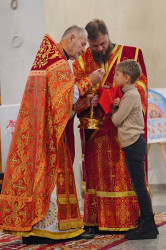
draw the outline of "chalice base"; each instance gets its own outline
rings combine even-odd
[[[91,129],[99,130],[102,126],[103,121],[101,120],[99,120],[91,118],[82,118],[80,119],[80,123],[78,127],[78,128]]]

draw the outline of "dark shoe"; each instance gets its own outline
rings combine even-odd
[[[154,216],[149,217],[151,218],[145,220],[141,219],[140,221],[140,225],[136,229],[130,230],[126,233],[125,238],[129,239],[130,240],[147,239],[156,239],[157,237],[156,228],[155,230],[154,222],[155,224],[154,220]]]
[[[84,226],[84,230],[92,234],[100,234],[101,231],[99,231],[98,226],[94,226],[90,227],[88,226]]]
[[[77,237],[80,239],[93,239],[95,236],[96,235],[89,232],[90,231],[86,231]]]
[[[153,222],[156,233],[158,236],[159,232],[158,229],[155,223],[154,216],[153,214]],[[136,223],[137,226],[140,226],[142,218],[140,217],[139,217]],[[136,229],[131,229],[128,231],[132,231]]]
[[[57,241],[53,239],[42,237],[34,236],[30,236],[28,237],[22,237],[22,243],[25,244],[55,244]]]
[[[90,233],[93,234],[100,234],[100,232],[98,228],[99,227],[93,226],[95,227],[90,227],[89,230]]]
[[[154,224],[154,226],[157,236],[159,233],[159,232],[154,219],[153,220]],[[155,215],[154,213],[153,217],[154,218],[154,214]]]

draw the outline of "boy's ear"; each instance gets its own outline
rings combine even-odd
[[[126,82],[130,82],[131,81],[131,77],[130,76],[126,74],[125,76],[126,78]]]

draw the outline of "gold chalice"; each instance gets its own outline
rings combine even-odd
[[[80,118],[80,123],[78,127],[78,128],[91,129],[97,130],[101,128],[103,121],[102,119],[98,119],[94,118],[94,108],[92,104],[91,105],[90,111],[89,113],[89,117],[84,117]],[[96,84],[98,85],[92,87],[88,92],[87,95],[90,95],[95,96],[96,92],[97,88],[98,90],[99,84]]]

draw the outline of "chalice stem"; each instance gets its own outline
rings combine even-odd
[[[93,109],[93,105],[91,105],[90,114],[90,119],[93,119],[93,112],[94,114]]]

